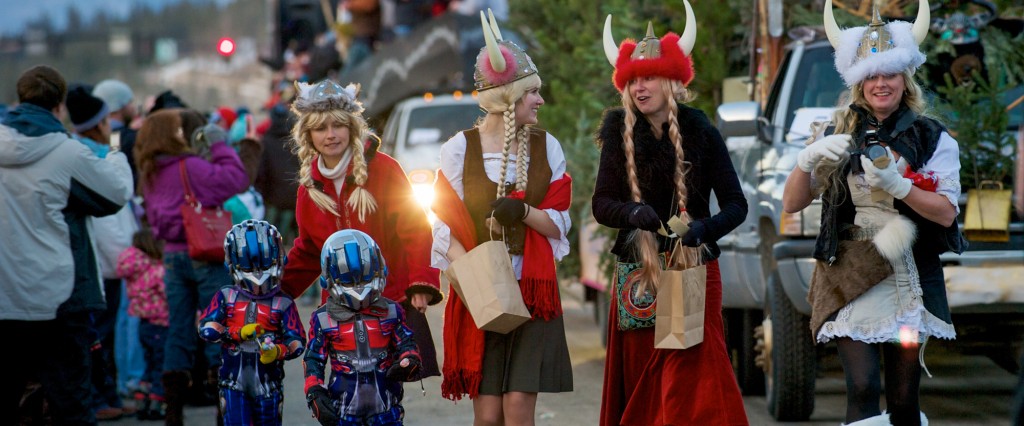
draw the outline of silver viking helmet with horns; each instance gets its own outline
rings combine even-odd
[[[477,56],[474,74],[475,88],[481,91],[507,84],[537,73],[537,69],[532,60],[523,49],[511,41],[503,40],[499,28],[492,12],[488,9],[486,18],[482,10],[480,13],[483,32],[486,44]]]
[[[913,24],[901,21],[885,23],[881,21],[877,7],[873,11],[873,18],[869,25],[841,30],[838,26],[832,13],[832,0],[826,0],[823,13],[825,32],[835,51],[835,66],[849,88],[867,78],[876,75],[888,75],[901,73],[906,70],[915,70],[924,63],[925,57],[918,47],[927,35],[930,22],[930,13],[928,0],[919,0],[918,14]]]

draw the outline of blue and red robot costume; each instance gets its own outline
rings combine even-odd
[[[321,255],[321,286],[330,293],[327,302],[313,313],[310,321],[309,346],[304,357],[306,399],[315,417],[323,426],[401,425],[405,414],[401,403],[404,393],[402,382],[413,378],[422,362],[411,330],[405,323],[405,313],[399,304],[381,296],[386,281],[387,269],[377,244],[364,232],[349,229],[336,232],[326,240]],[[325,370],[329,360],[331,373],[330,379],[325,386]]]
[[[227,233],[225,241],[226,263],[235,282],[234,286],[221,288],[204,312],[199,324],[199,334],[204,340],[222,343],[222,363],[219,370],[219,383],[220,391],[219,412],[225,425],[282,425],[284,361],[298,357],[304,352],[305,338],[300,316],[293,300],[279,289],[284,263],[281,237],[275,227],[264,221],[247,220],[236,225]]]

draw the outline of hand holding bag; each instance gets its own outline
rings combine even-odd
[[[190,258],[196,260],[210,262],[223,262],[225,258],[224,247],[225,236],[232,226],[231,214],[220,207],[211,208],[202,206],[193,193],[183,160],[179,164],[180,173],[185,194],[185,203],[180,207]]]
[[[523,300],[518,280],[516,279],[506,245],[503,241],[488,241],[477,246],[452,263],[442,276],[449,279],[450,286],[459,296],[468,309],[477,327],[482,330],[505,334],[513,330],[530,319],[531,315]]]
[[[658,288],[655,321],[655,349],[686,349],[702,343],[704,335],[704,322],[707,272],[705,264],[693,266],[692,262],[683,261],[681,244],[677,241],[666,270],[661,271]]]

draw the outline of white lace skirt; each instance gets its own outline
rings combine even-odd
[[[817,340],[821,344],[841,336],[868,343],[897,342],[910,342],[923,343],[929,337],[936,337],[946,339],[955,339],[954,326],[941,320],[926,310],[922,302],[922,292],[919,275],[911,253],[907,252],[903,257],[903,261],[894,266],[894,273],[859,297],[855,299],[838,311],[834,320],[826,321],[818,333]]]

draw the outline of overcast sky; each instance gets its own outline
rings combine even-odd
[[[101,10],[110,15],[121,17],[127,16],[134,4],[145,4],[156,7],[172,3],[177,3],[183,0],[0,0],[0,34],[20,33],[23,29],[26,22],[37,19],[47,13],[59,29],[66,25],[67,9],[72,3],[81,13],[84,20],[89,20]],[[226,4],[235,0],[212,0],[222,4]]]

